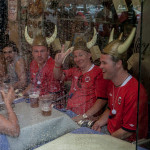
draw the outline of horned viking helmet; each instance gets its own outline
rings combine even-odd
[[[45,37],[41,34],[36,35],[34,39],[32,38],[28,35],[27,26],[25,28],[25,38],[28,43],[33,46],[49,46],[55,39],[57,35],[57,28],[55,24],[55,29],[53,35],[50,37]]]
[[[110,55],[115,56],[115,57],[120,59],[122,56],[128,49],[131,44],[135,34],[136,30],[136,28],[134,27],[131,32],[127,39],[126,38],[125,42],[121,42],[122,34],[120,35],[118,39],[114,40],[113,41],[114,29],[112,29],[109,39],[109,43],[108,41],[109,44],[103,49],[103,53],[109,54]]]
[[[67,50],[69,50],[74,51],[80,49],[85,51],[90,52],[90,48],[91,48],[95,45],[97,38],[97,32],[95,28],[94,29],[94,33],[92,38],[91,41],[90,41],[86,43],[83,43],[85,42],[81,40],[80,42],[80,40],[76,43],[74,43],[76,44]]]
[[[67,51],[70,51],[70,53],[76,50],[83,50],[87,52],[90,52],[90,48],[91,48],[95,45],[97,38],[97,32],[95,28],[94,29],[94,33],[92,38],[91,41],[87,42],[87,43],[84,41],[78,41],[77,44],[76,42],[74,46],[70,47]],[[70,54],[66,55],[63,61],[63,64],[64,62],[66,58],[66,57]]]

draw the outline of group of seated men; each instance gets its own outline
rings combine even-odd
[[[64,81],[71,80],[71,85],[66,109],[74,112],[78,116],[71,118],[78,123],[81,120],[92,119],[96,121],[92,127],[93,130],[99,131],[127,141],[131,142],[136,140],[138,95],[138,82],[132,75],[128,73],[127,68],[126,52],[131,44],[136,30],[134,28],[124,43],[120,39],[114,40],[110,38],[108,45],[103,49],[100,58],[101,65],[99,66],[94,65],[91,60],[91,54],[90,49],[93,45],[82,40],[77,41],[73,48],[65,51],[63,45],[61,52],[56,54],[55,61],[49,54],[47,39],[41,35],[37,35],[32,41],[26,41],[32,45],[32,53],[33,59],[30,65],[30,82],[27,86],[26,78],[27,80],[23,59],[18,55],[14,45],[8,44],[3,48],[3,52],[8,68],[8,77],[14,88],[22,88],[26,86],[26,88],[23,92],[24,96],[33,85],[40,89],[40,95],[53,95],[58,97],[61,96],[61,85]],[[8,120],[1,115],[0,116],[1,123],[0,126],[0,132],[6,134],[13,136],[19,136],[19,129],[17,117],[13,111],[10,104],[13,100],[13,89],[10,89],[7,95],[2,91],[2,95],[8,112]],[[139,127],[138,138],[146,138],[148,130],[148,108],[146,91],[142,85],[140,85],[139,104],[139,112],[138,119]],[[75,66],[67,70],[63,70],[62,65],[65,58],[72,52],[74,60]],[[104,111],[101,110],[105,107]]]

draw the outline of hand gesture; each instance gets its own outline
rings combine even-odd
[[[58,67],[60,67],[62,64],[65,58],[72,52],[72,48],[68,49],[65,53],[64,50],[64,45],[63,45],[60,53],[57,53],[55,57],[55,65]]]
[[[5,105],[10,104],[12,103],[15,98],[15,93],[13,88],[11,86],[10,89],[9,89],[7,94],[2,90],[1,92]]]

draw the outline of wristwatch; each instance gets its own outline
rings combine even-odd
[[[85,112],[82,116],[84,119],[87,119],[88,117]]]

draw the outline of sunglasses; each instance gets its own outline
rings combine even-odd
[[[79,76],[77,84],[77,85],[80,89],[82,86],[82,81],[83,75]]]

